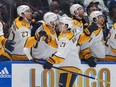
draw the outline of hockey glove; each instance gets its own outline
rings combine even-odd
[[[51,62],[46,61],[43,66],[44,69],[51,69],[53,65],[54,64],[49,63]]]
[[[51,69],[53,65],[54,63],[55,65],[55,61],[51,58],[48,58],[43,66],[44,69]]]
[[[14,49],[13,45],[15,45],[15,42],[11,40],[7,40],[5,44],[5,48],[9,50],[11,53]]]
[[[98,29],[98,25],[97,24],[93,22],[90,26],[87,26],[89,27],[85,29],[84,32],[87,36],[90,36],[92,33],[93,32]]]
[[[96,67],[96,65],[95,58],[92,56],[86,60],[87,64],[91,67]]]
[[[47,35],[45,31],[41,30],[41,31],[35,34],[35,39],[38,41],[40,41],[40,39],[42,36],[46,36]]]

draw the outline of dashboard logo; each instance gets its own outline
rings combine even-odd
[[[8,70],[5,66],[0,72],[0,78],[11,78],[11,75],[10,75]]]

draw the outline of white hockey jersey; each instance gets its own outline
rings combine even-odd
[[[15,21],[14,21],[10,31],[9,39],[15,41],[16,43],[14,46],[14,52],[13,50],[12,55],[22,56],[26,54],[23,52],[23,50],[24,46],[27,39],[30,35],[30,31],[31,27],[29,23],[23,21],[19,21],[19,18],[16,18]]]
[[[55,54],[52,58],[53,58],[56,64],[59,64],[60,67],[66,67],[64,66],[69,67],[81,68],[80,67],[81,61],[80,60],[78,50],[79,52],[78,48],[79,50],[79,46],[76,46],[77,40],[79,40],[75,38],[78,36],[73,36],[75,35],[71,32],[70,32],[66,34],[61,34],[59,38],[58,44],[58,48]]]
[[[85,43],[81,45],[81,50],[83,50],[87,48],[90,48],[91,51],[94,56],[98,58],[105,58],[105,46],[103,42],[103,33],[102,28],[101,28],[97,30],[92,33],[90,37],[91,37],[91,39]]]
[[[107,43],[108,47],[106,47],[106,55],[116,56],[116,24],[115,22],[114,27],[113,26],[109,33],[108,38],[108,39]]]
[[[41,39],[39,42],[38,41],[34,47],[32,47],[32,53],[31,51],[32,55],[33,58],[42,59],[46,59],[50,57],[56,52],[57,47],[57,43],[58,39],[57,41],[57,36],[54,29],[52,32],[51,30],[44,22],[43,25],[39,27],[37,31],[35,32],[38,32],[42,30],[44,30],[47,34],[47,35],[51,36],[52,40],[51,41],[47,43],[43,40]]]

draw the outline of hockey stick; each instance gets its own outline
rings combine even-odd
[[[77,75],[78,75],[88,78],[96,80],[100,82],[107,82],[105,83],[110,84],[110,82],[108,81],[97,78],[83,74],[74,72],[64,69],[57,67],[53,66],[52,68],[64,71]],[[44,62],[36,60],[33,60],[34,63],[35,61],[35,63],[43,65],[44,63]]]
[[[88,78],[96,80],[100,82],[107,82],[105,83],[110,84],[110,82],[108,81],[97,78],[83,74],[78,73],[74,72],[64,69],[57,67],[53,66],[52,68],[64,71],[69,72],[73,74],[82,76]],[[23,50],[27,57],[34,62],[38,64],[44,65],[45,61],[38,61],[37,59],[33,59],[29,52],[28,53],[28,48],[24,48],[24,50]]]

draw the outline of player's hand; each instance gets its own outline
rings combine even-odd
[[[46,36],[47,35],[45,31],[42,30],[38,32],[35,34],[35,39],[38,41],[40,41],[40,39],[42,36]]]
[[[9,50],[11,53],[14,49],[13,45],[15,45],[15,42],[11,40],[7,40],[5,44],[5,48]]]
[[[51,69],[53,65],[54,64],[49,63],[51,62],[46,61],[43,66],[44,69]]]
[[[87,64],[91,67],[96,67],[96,65],[95,58],[92,56],[86,60]]]

